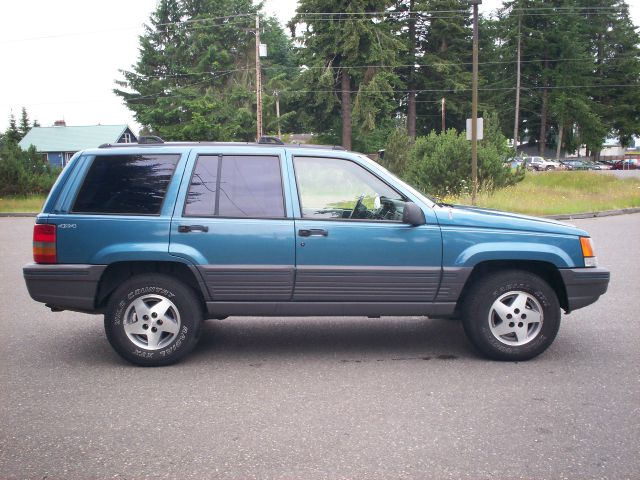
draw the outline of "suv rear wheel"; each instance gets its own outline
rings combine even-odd
[[[503,271],[481,279],[474,284],[463,308],[463,325],[468,338],[480,352],[493,359],[512,361],[528,360],[542,353],[554,340],[560,325],[560,305],[554,290],[540,276],[524,271]]]
[[[143,366],[158,366],[167,365],[177,362],[194,348],[198,339],[203,315],[200,301],[189,287],[171,277],[161,274],[146,274],[133,277],[116,290],[109,300],[104,321],[107,338],[117,353],[130,362]]]

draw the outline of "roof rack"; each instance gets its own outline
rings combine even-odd
[[[347,150],[341,146],[290,143],[286,144],[276,137],[263,137],[257,142],[165,142],[159,137],[140,137],[138,143],[116,143],[112,144],[106,143],[99,146],[98,148],[125,148],[134,146],[139,147],[149,147],[149,148],[161,146],[174,147],[222,146],[248,146],[271,147],[306,148],[310,149]]]
[[[150,135],[151,136],[142,136],[138,137],[138,144],[163,144],[165,143],[163,139],[158,136],[154,136]]]
[[[258,143],[259,144],[284,145],[284,142],[279,138],[271,136],[263,136],[259,138]]]

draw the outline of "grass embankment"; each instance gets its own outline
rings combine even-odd
[[[21,197],[4,197],[0,198],[0,213],[29,213],[40,212],[44,203],[46,196],[33,195],[35,196]]]
[[[620,179],[612,175],[590,172],[534,172],[527,174],[524,180],[516,185],[491,193],[482,193],[478,195],[478,205],[482,207],[534,215],[573,214],[636,207],[640,207],[640,178]],[[471,204],[470,195],[454,199],[454,203]]]

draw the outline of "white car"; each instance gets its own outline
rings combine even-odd
[[[538,156],[533,156],[526,159],[527,167],[532,170],[536,170],[540,171],[561,169],[561,163],[549,160],[545,160],[544,157]]]

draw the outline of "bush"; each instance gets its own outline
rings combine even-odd
[[[404,176],[408,181],[424,191],[441,197],[465,195],[472,190],[471,167],[471,142],[467,140],[464,132],[459,134],[455,129],[450,129],[445,132],[438,134],[434,132],[425,137],[418,138],[411,152],[408,167]],[[485,117],[484,139],[478,142],[478,177],[479,189],[489,191],[515,184],[525,176],[522,171],[512,172],[509,166],[505,165],[510,153],[506,139],[500,132],[496,116],[490,114]]]
[[[52,169],[46,160],[31,147],[28,151],[23,151],[16,144],[9,143],[4,145],[0,153],[0,196],[23,196],[35,194],[48,194],[59,173],[59,169]]]
[[[411,152],[414,143],[408,135],[404,127],[399,127],[392,131],[387,140],[385,147],[384,157],[380,162],[388,169],[397,175],[404,176],[408,166]]]

